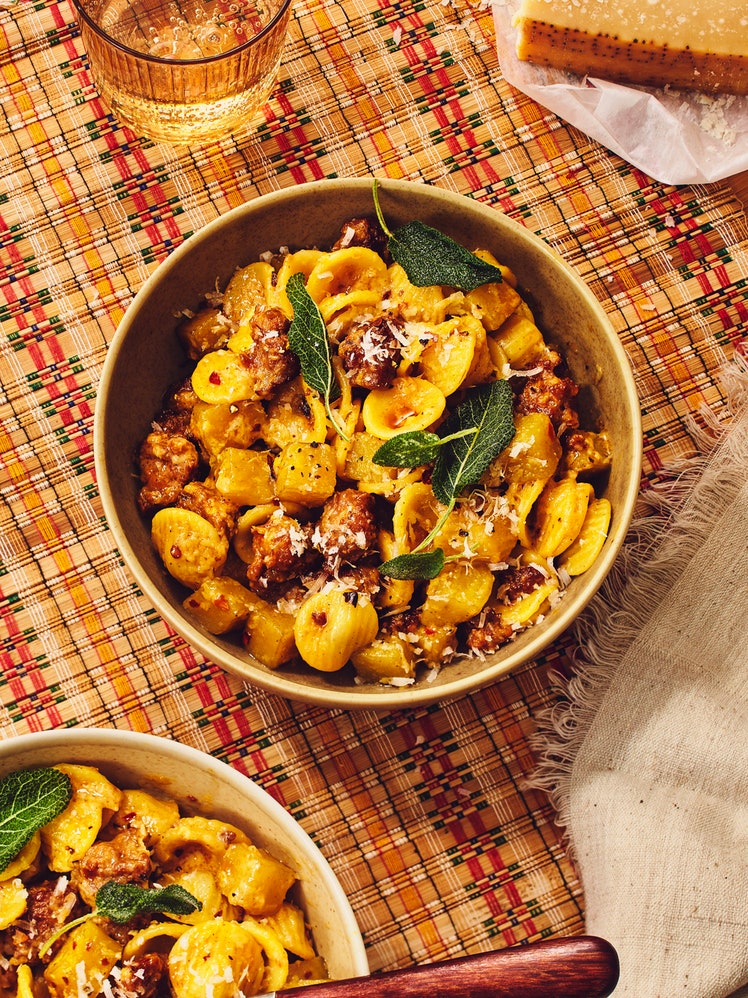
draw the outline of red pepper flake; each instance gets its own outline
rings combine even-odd
[[[208,379],[211,384],[216,385],[221,385],[221,378],[218,372],[213,371],[210,374]]]
[[[325,626],[327,622],[327,614],[323,611],[312,612],[312,619],[314,623],[321,627]]]
[[[181,559],[182,555],[181,549],[177,545],[173,545],[170,550],[170,556],[176,560]]]
[[[219,609],[226,610],[230,610],[230,605],[228,600],[225,595],[222,594],[214,600],[214,605]]]

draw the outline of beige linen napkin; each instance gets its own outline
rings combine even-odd
[[[725,385],[731,398],[731,419],[720,427],[710,451],[688,465],[669,487],[652,491],[646,516],[639,517],[609,580],[581,620],[577,632],[582,664],[564,690],[566,696],[540,730],[541,760],[534,784],[548,791],[559,812],[584,888],[587,932],[607,938],[618,950],[622,971],[615,998],[723,998],[748,982],[748,362],[739,358],[726,368]]]

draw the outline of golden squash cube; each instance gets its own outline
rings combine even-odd
[[[238,629],[244,624],[256,597],[244,586],[235,579],[221,576],[205,580],[200,587],[183,601],[183,605],[209,633],[219,635]]]
[[[198,401],[192,409],[190,424],[190,430],[198,439],[208,457],[214,457],[227,447],[248,448],[260,437],[264,419],[264,410],[259,402],[247,400],[234,403],[214,404]]]
[[[275,669],[294,657],[296,650],[294,635],[294,616],[280,610],[256,596],[244,630],[243,642],[248,652],[269,669]]]
[[[120,957],[123,946],[110,936],[95,921],[87,921],[71,930],[65,937],[61,947],[45,969],[42,976],[52,994],[58,998],[73,998],[79,994],[98,995],[105,981]]]
[[[230,903],[241,907],[250,915],[261,917],[277,913],[284,901],[286,894],[296,879],[292,871],[266,851],[252,844],[236,843],[229,846],[222,859],[218,870],[217,881],[224,895]]]
[[[282,501],[294,502],[309,507],[321,506],[335,491],[337,479],[337,466],[335,452],[331,444],[295,442],[287,444],[275,459],[273,467],[276,481],[275,488],[277,497]]]
[[[266,418],[262,430],[262,436],[268,446],[279,449],[293,442],[325,442],[327,434],[327,418],[324,406],[317,392],[307,386],[300,376],[280,389],[267,404]]]
[[[480,320],[487,332],[496,331],[516,310],[521,300],[519,295],[508,280],[481,285],[470,292],[465,296],[474,316]]]
[[[219,310],[215,308],[205,308],[188,318],[179,326],[177,333],[190,359],[197,360],[207,353],[224,347],[231,332],[231,327]]]
[[[240,506],[248,505],[253,506],[268,503],[275,497],[275,489],[268,452],[231,447],[227,447],[219,455],[214,465],[214,475],[215,487],[220,494]]]
[[[394,635],[379,638],[353,653],[351,660],[357,674],[365,681],[387,683],[393,679],[413,679],[415,675],[415,664],[412,644]]]
[[[527,318],[520,309],[508,318],[493,335],[506,354],[512,367],[518,369],[529,368],[540,355],[545,345],[544,339],[540,330],[531,319]]]
[[[547,482],[556,472],[562,452],[562,448],[548,414],[540,412],[533,412],[515,417],[515,435],[507,447],[496,457],[483,477],[483,483],[495,488],[507,482],[513,485],[522,485],[538,481]]]

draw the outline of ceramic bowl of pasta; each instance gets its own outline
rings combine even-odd
[[[306,833],[278,803],[250,779],[208,755],[165,738],[112,730],[77,729],[22,736],[0,744],[0,810],[4,837],[0,845],[0,993],[18,998],[82,996],[169,995],[174,998],[236,998],[326,980],[368,975],[367,959],[354,914],[331,868]]]
[[[638,490],[641,458],[640,409],[627,357],[603,309],[578,275],[542,240],[489,206],[427,185],[362,179],[317,182],[261,197],[210,224],[173,253],[138,293],[113,339],[103,370],[95,421],[96,470],[105,514],[122,556],[147,600],[178,633],[210,660],[259,687],[293,699],[343,708],[413,706],[450,698],[487,684],[534,658],[570,625],[603,581],[623,541]]]

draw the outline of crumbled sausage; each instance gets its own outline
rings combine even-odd
[[[515,415],[523,415],[534,412],[542,412],[548,415],[556,429],[576,429],[579,424],[579,418],[573,400],[578,393],[578,385],[570,378],[556,373],[556,368],[561,364],[561,357],[554,351],[548,349],[539,362],[540,372],[524,379],[524,383],[517,400]]]
[[[493,652],[510,639],[515,633],[511,626],[503,623],[497,610],[493,608],[489,608],[478,617],[467,623],[464,634],[465,640],[469,649],[480,654],[489,654]]]
[[[141,446],[138,457],[139,472],[142,485],[138,494],[138,504],[142,513],[147,514],[160,508],[174,504],[185,485],[195,477],[199,466],[199,457],[196,447],[187,437],[177,434],[172,434],[159,429],[151,432],[146,438]]]
[[[562,468],[580,475],[591,475],[609,468],[612,461],[610,441],[606,433],[599,433],[578,430],[566,435],[566,447],[562,460]]]
[[[420,619],[420,613],[416,610],[408,610],[394,614],[383,616],[380,626],[380,635],[384,637],[391,635],[417,635],[422,626]]]
[[[0,955],[0,995],[15,995],[17,991],[17,972],[16,968]]]
[[[463,636],[468,647],[473,651],[481,653],[491,653],[509,640],[515,633],[515,629],[501,621],[500,606],[486,608],[476,617],[466,623],[463,629]],[[496,603],[511,606],[532,592],[546,581],[546,575],[533,565],[524,565],[506,570],[496,593]]]
[[[371,390],[390,387],[394,380],[401,358],[401,350],[397,335],[398,327],[402,325],[402,320],[381,316],[374,320],[365,321],[353,326],[339,344],[338,353],[344,368],[348,372],[352,385]]]
[[[546,581],[546,577],[540,569],[532,565],[522,565],[506,571],[496,593],[497,600],[507,606],[512,605],[535,590]]]
[[[284,312],[276,307],[257,310],[252,317],[252,339],[250,345],[240,353],[242,365],[252,372],[254,379],[254,389],[258,398],[266,399],[271,397],[277,388],[289,381],[297,375],[300,369],[298,358],[290,349],[288,334],[289,321]]]
[[[273,515],[267,523],[253,527],[251,531],[251,559],[247,566],[246,576],[250,588],[262,594],[272,584],[288,582],[303,573],[316,560],[316,554],[311,544],[311,526],[286,515]]]
[[[228,538],[232,538],[235,531],[238,509],[235,503],[221,495],[216,489],[205,483],[193,481],[187,484],[178,496],[175,502],[176,507],[192,511],[203,517]]]
[[[0,933],[0,952],[13,964],[31,963],[39,960],[39,949],[56,930],[67,921],[79,900],[64,876],[51,881],[47,881],[28,887],[27,909],[24,918]],[[44,960],[48,961],[56,950],[54,946],[45,955]]]
[[[386,259],[388,254],[387,245],[387,237],[375,217],[358,217],[349,220],[341,226],[340,235],[332,248],[333,251],[344,248],[355,246],[364,247],[373,250]]]
[[[187,378],[177,383],[171,387],[164,399],[163,408],[166,412],[183,413],[190,414],[198,400],[198,398],[192,386],[191,379]]]
[[[342,562],[356,563],[371,553],[377,538],[377,522],[374,495],[353,489],[347,489],[335,493],[326,501],[312,537],[313,544],[320,552],[329,566],[337,566]]]
[[[122,965],[114,991],[115,995],[127,996],[127,998],[156,998],[162,994],[171,993],[167,985],[168,961],[168,954],[155,951],[140,954]]]
[[[150,854],[139,834],[133,830],[125,830],[110,840],[97,841],[86,852],[79,862],[74,864],[71,874],[71,884],[78,892],[83,901],[91,907],[95,906],[95,894],[102,885],[111,880],[121,883],[135,883],[141,886],[147,886],[147,881],[152,869]]]

